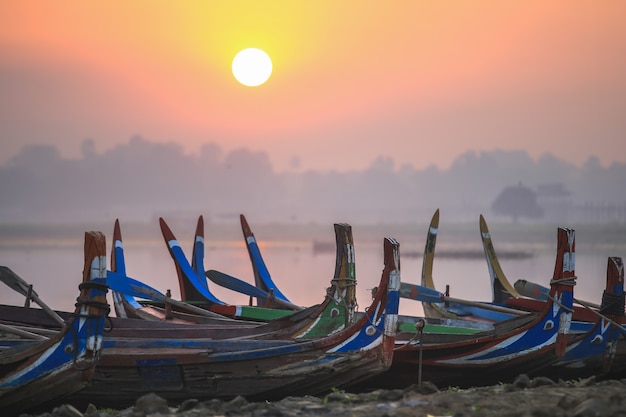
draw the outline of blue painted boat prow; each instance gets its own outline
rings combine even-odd
[[[204,265],[203,261],[204,255],[204,229],[203,217],[200,215],[196,228],[192,264],[190,264],[181,246],[171,230],[163,218],[159,219],[160,227],[169,252],[175,264],[178,276],[181,295],[185,301],[200,301],[223,305],[227,304],[220,300],[210,291],[204,272]]]
[[[183,252],[182,248],[177,240],[168,240],[168,246],[171,255],[181,272],[199,293],[208,300],[214,303],[224,305],[226,304],[215,296],[208,288],[204,274],[201,279],[192,268]]]
[[[205,273],[204,258],[205,245],[204,244],[204,227],[203,216],[199,216],[196,231],[192,253],[191,267],[195,273],[199,277],[203,277],[198,280],[199,284],[203,285],[206,289],[210,291],[207,281],[204,277]]]
[[[240,215],[240,219],[242,230],[254,272],[256,286],[268,293],[272,291],[275,298],[288,302],[290,301],[280,290],[273,280],[264,261],[255,237],[250,228],[244,215]]]

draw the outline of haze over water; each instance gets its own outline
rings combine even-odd
[[[72,310],[78,292],[77,286],[81,279],[83,258],[81,237],[62,244],[26,244],[11,248],[4,245],[0,248],[0,264],[7,266],[32,285],[42,299],[54,309]],[[256,233],[266,264],[279,288],[296,304],[307,306],[321,302],[334,274],[335,262],[335,251],[314,253],[311,239],[289,240],[264,240]],[[450,295],[460,299],[488,301],[491,297],[487,267],[483,256],[477,256],[482,250],[478,232],[462,241],[454,230],[447,226],[439,235],[433,271],[434,280],[440,291],[444,291],[446,285],[450,285]],[[505,253],[516,251],[533,254],[524,258],[501,257],[500,262],[509,280],[524,279],[547,286],[554,270],[554,255],[556,248],[556,229],[550,234],[553,242],[548,241],[542,236],[539,241],[512,242],[505,233],[497,233],[492,226],[491,232],[496,250]],[[144,282],[163,292],[171,288],[173,297],[179,299],[180,294],[173,262],[163,241],[139,239],[127,234],[124,238],[127,270],[128,275]],[[605,281],[607,256],[626,256],[626,245],[580,241],[588,232],[583,231],[577,238],[576,269],[578,280],[574,295],[579,299],[600,303]],[[371,289],[377,285],[383,268],[382,255],[383,227],[379,229],[380,237],[359,235],[359,227],[354,228],[357,275],[357,296],[360,309],[367,307],[371,299]],[[205,268],[218,270],[240,278],[250,283],[254,282],[248,255],[241,239],[216,241],[208,239],[206,243]],[[422,264],[421,255],[425,239],[425,230],[419,234],[404,234],[398,238],[401,246],[401,276],[403,281],[419,284]],[[209,283],[212,292],[223,301],[234,304],[248,304],[248,298]],[[400,311],[403,315],[422,315],[421,303],[402,299]],[[0,292],[0,304],[24,303],[22,297],[13,295],[8,289]],[[188,231],[176,236],[189,257],[193,237]],[[452,258],[444,255],[452,249],[465,251],[470,257]],[[326,242],[333,242],[332,229],[329,225]]]

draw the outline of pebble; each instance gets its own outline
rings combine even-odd
[[[172,405],[157,394],[151,393],[138,398],[134,406],[124,410],[98,410],[92,404],[83,412],[68,404],[54,408],[51,412],[35,415],[23,414],[19,417],[468,417],[472,416],[497,417],[626,417],[626,380],[598,381],[593,378],[576,381],[553,381],[548,378],[531,378],[522,375],[512,383],[486,387],[440,390],[432,384],[426,382],[421,386],[411,386],[403,390],[382,390],[358,393],[336,391],[322,397],[309,396],[299,397],[289,397],[273,402],[249,402],[243,397],[237,397],[229,401],[215,399],[204,401],[189,399],[178,405]]]

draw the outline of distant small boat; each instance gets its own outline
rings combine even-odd
[[[437,252],[437,258],[454,259],[483,259],[485,255],[482,250],[464,249],[439,249]],[[508,250],[499,251],[499,257],[505,259],[527,259],[532,258],[536,255],[530,251]],[[416,251],[411,251],[403,253],[403,257],[418,258],[422,257],[423,253]]]
[[[333,242],[329,241],[312,240],[312,248],[313,254],[330,253],[334,252],[335,250],[335,246]]]

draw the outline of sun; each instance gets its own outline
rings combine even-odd
[[[237,81],[243,85],[253,87],[258,86],[266,82],[269,78],[272,72],[272,62],[268,54],[262,50],[257,48],[248,48],[240,51],[234,58],[232,62],[232,72]]]

